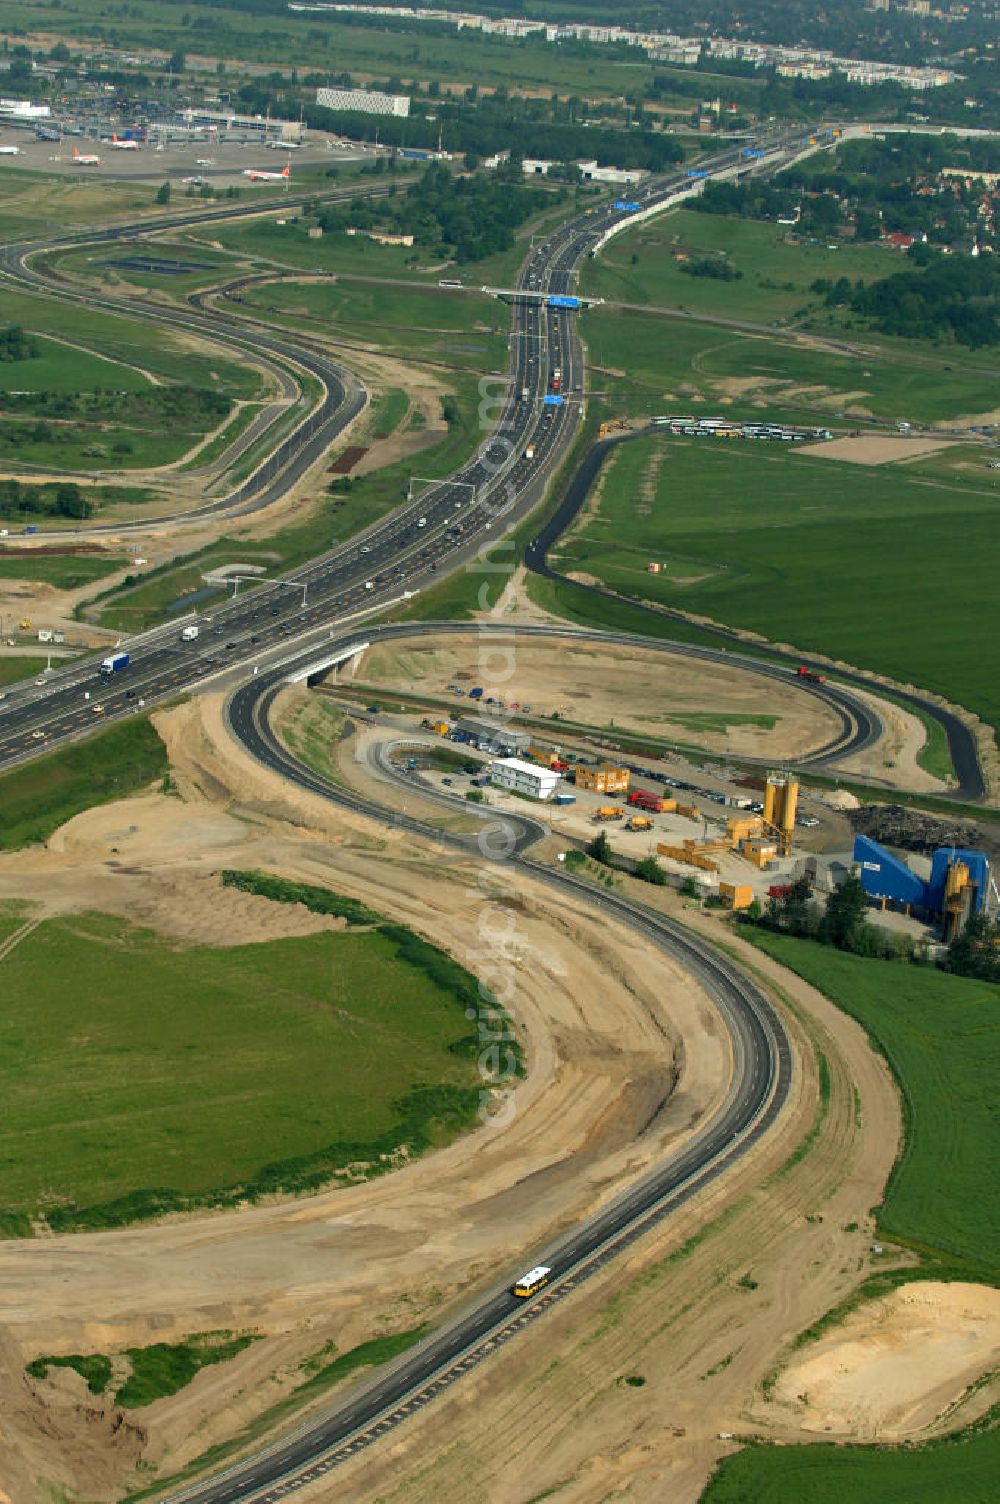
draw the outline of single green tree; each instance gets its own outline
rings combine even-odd
[[[665,873],[653,855],[649,855],[638,862],[635,871],[635,876],[642,880],[658,886],[666,886],[667,879]]]
[[[861,948],[863,931],[866,927],[866,899],[862,883],[858,877],[850,875],[829,896],[821,928],[821,936],[826,942],[844,950],[855,951]]]
[[[610,843],[606,831],[601,830],[588,845],[586,849],[589,856],[596,861],[604,865],[610,865],[612,854]]]

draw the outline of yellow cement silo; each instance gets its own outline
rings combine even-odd
[[[764,820],[778,834],[780,855],[787,856],[791,854],[794,834],[799,786],[799,782],[795,777],[771,771],[767,776],[764,805]]]

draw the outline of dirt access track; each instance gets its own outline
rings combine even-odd
[[[364,654],[356,673],[357,680],[372,687],[445,696],[452,681],[466,690],[480,684],[510,705],[530,705],[532,718],[558,716],[560,721],[613,731],[628,731],[701,746],[736,757],[795,759],[819,748],[837,736],[841,721],[820,698],[801,692],[792,679],[787,685],[737,666],[651,649],[579,642],[572,639],[538,640],[525,635],[491,649],[468,636],[443,634],[400,644],[377,644]],[[506,674],[509,656],[514,672],[498,685],[489,673]],[[559,737],[558,720],[539,735]],[[463,707],[455,696],[456,714]]]
[[[217,887],[219,866],[256,864],[370,900],[476,967],[485,912],[511,920],[512,1010],[524,1035],[529,1072],[506,1127],[480,1130],[382,1180],[305,1199],[107,1233],[0,1243],[0,1397],[3,1485],[13,1504],[37,1504],[59,1489],[101,1501],[171,1473],[261,1414],[302,1379],[302,1363],[332,1342],[340,1353],[376,1334],[439,1320],[451,1306],[609,1197],[691,1131],[723,1087],[732,1063],[713,1003],[662,955],[640,939],[524,879],[354,816],[287,786],[228,743],[215,694],[159,716],[181,798],[148,795],[81,814],[41,848],[0,858],[0,898],[24,898],[46,913],[101,908],[203,943],[232,944],[312,928],[315,917]],[[626,889],[721,938],[787,998],[796,1066],[791,1102],[774,1134],[746,1160],[425,1410],[302,1500],[526,1501],[557,1486],[567,1499],[597,1501],[627,1486],[630,1499],[695,1501],[731,1429],[799,1438],[797,1422],[752,1414],[758,1386],[785,1344],[857,1284],[869,1265],[870,1221],[896,1151],[901,1126],[895,1088],[859,1028],[809,988],[677,898],[624,880]],[[106,1351],[223,1327],[256,1329],[263,1337],[233,1361],[205,1370],[180,1394],[123,1417],[67,1370],[42,1383],[26,1379],[22,1365],[38,1353]],[[829,1062],[827,1111],[819,1115],[814,1040]],[[809,1128],[815,1128],[808,1152],[782,1168]]]

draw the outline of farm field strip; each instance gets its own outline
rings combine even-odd
[[[999,630],[993,585],[999,563],[996,512],[1000,496],[992,490],[952,485],[935,478],[920,484],[909,466],[872,469],[800,454],[786,446],[656,437],[636,440],[614,452],[596,507],[558,547],[560,569],[590,574],[622,593],[688,610],[720,621],[934,690],[1000,726],[1000,696],[984,658],[969,646]],[[961,581],[961,590],[937,591],[939,581]],[[668,565],[658,576],[645,572],[650,560]],[[655,476],[642,491],[655,456]]]

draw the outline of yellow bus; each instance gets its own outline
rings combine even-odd
[[[514,1295],[523,1298],[530,1297],[547,1284],[552,1269],[548,1266],[536,1266],[518,1279],[513,1288]]]

